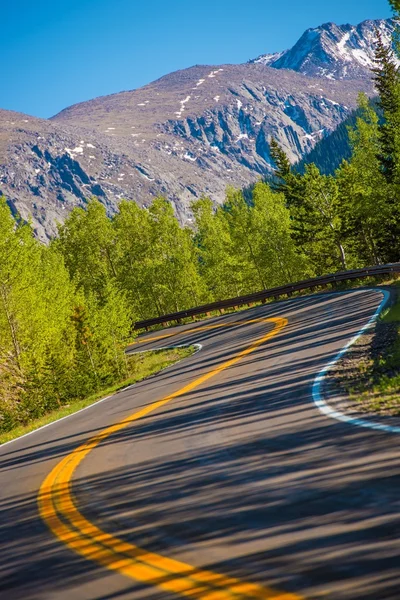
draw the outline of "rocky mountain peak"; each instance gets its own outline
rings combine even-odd
[[[290,69],[309,76],[326,78],[334,80],[371,78],[370,70],[373,65],[377,29],[379,31],[385,44],[390,45],[395,22],[391,19],[387,20],[366,20],[356,26],[348,24],[338,26],[330,22],[315,28],[308,29],[291,49],[279,53],[263,55],[250,62],[260,63],[276,69]]]
[[[68,107],[50,119],[38,119],[9,111],[0,111],[0,192],[6,196],[12,209],[33,222],[37,236],[45,240],[57,233],[56,222],[62,221],[74,206],[84,206],[90,196],[97,196],[111,214],[115,212],[121,198],[147,205],[156,195],[164,195],[172,203],[181,222],[191,222],[190,203],[205,194],[217,203],[224,200],[227,186],[245,187],[272,171],[269,147],[271,136],[277,139],[292,161],[299,160],[344,120],[355,108],[360,90],[373,96],[374,90],[369,69],[374,52],[375,28],[379,28],[386,43],[390,43],[393,21],[384,21],[366,21],[357,26],[328,23],[306,31],[291,50],[262,57],[242,65],[199,65],[167,75],[141,88],[97,98]]]

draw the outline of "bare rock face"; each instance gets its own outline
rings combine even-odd
[[[320,70],[320,56],[314,46],[315,36],[311,36],[308,56],[315,56],[313,73],[304,73],[301,60],[294,64],[292,53],[298,44],[305,46],[310,35],[307,31],[292,51],[272,60],[261,58],[243,65],[197,66],[170,74],[140,89],[98,98],[69,107],[48,121],[0,109],[0,192],[6,196],[12,210],[33,221],[37,236],[45,241],[56,234],[56,226],[74,206],[84,206],[90,197],[97,196],[111,214],[117,210],[118,202],[123,198],[147,205],[157,195],[166,196],[173,204],[182,224],[191,220],[190,202],[203,195],[209,195],[216,203],[224,200],[226,186],[245,187],[271,171],[269,139],[275,136],[294,162],[313,148],[317,141],[337,127],[356,105],[357,96],[360,91],[373,95],[371,78],[366,71],[348,70],[340,80],[328,76]],[[373,21],[357,26],[357,44],[363,42],[373,52]],[[356,42],[355,32],[343,41],[349,30],[331,25],[341,50]],[[320,38],[325,38],[327,26],[322,26]]]
[[[371,75],[370,69],[374,66],[374,48],[378,30],[385,45],[392,45],[392,36],[395,26],[393,18],[386,20],[367,20],[356,26],[346,25],[338,26],[333,23],[327,23],[319,27],[308,29],[291,49],[279,53],[262,55],[250,62],[260,63],[278,69],[290,69],[314,77],[319,77],[331,79],[357,79],[361,78],[370,79]]]

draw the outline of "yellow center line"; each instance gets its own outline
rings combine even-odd
[[[77,467],[91,451],[107,438],[162,407],[173,400],[188,393],[251,353],[262,344],[280,332],[287,325],[287,318],[266,318],[232,323],[232,325],[243,325],[256,322],[274,323],[274,328],[265,334],[235,356],[177,391],[139,410],[121,421],[106,428],[82,444],[58,463],[44,480],[38,493],[38,503],[40,515],[57,538],[71,549],[88,559],[130,578],[159,588],[165,591],[203,600],[232,600],[232,597],[243,598],[257,598],[267,600],[302,600],[301,596],[283,592],[256,584],[244,582],[236,578],[197,568],[174,559],[150,552],[103,531],[93,523],[87,520],[77,507],[72,494],[72,480]],[[203,327],[208,329],[218,327],[214,325]]]
[[[132,345],[139,343],[144,343],[152,341],[155,341],[179,335],[190,333],[194,333],[227,327],[249,325],[249,324],[265,322],[266,318],[255,318],[244,321],[233,321],[225,323],[209,325],[200,326],[178,331],[173,331],[173,332],[156,336],[147,337],[143,339],[137,339]]]

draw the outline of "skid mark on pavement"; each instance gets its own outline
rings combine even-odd
[[[101,530],[93,523],[87,520],[77,507],[72,494],[72,478],[77,467],[89,453],[105,439],[177,398],[182,397],[213,377],[235,364],[281,331],[287,324],[287,318],[265,318],[233,323],[230,325],[242,325],[258,322],[272,323],[274,327],[232,358],[175,392],[143,408],[117,423],[108,427],[81,445],[59,462],[42,483],[38,497],[39,512],[41,516],[58,539],[80,555],[114,571],[133,579],[175,594],[208,600],[226,600],[235,598],[254,598],[276,600],[301,600],[301,596],[250,583],[228,576],[197,568],[176,560],[147,551]],[[216,324],[195,329],[194,331],[217,328]]]

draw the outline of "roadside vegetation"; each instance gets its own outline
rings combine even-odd
[[[136,320],[185,309],[202,303],[232,297],[335,271],[400,260],[400,77],[392,50],[385,47],[377,30],[375,80],[379,100],[372,102],[360,94],[358,117],[349,131],[351,156],[341,164],[333,176],[322,175],[314,164],[306,165],[304,173],[295,172],[279,145],[279,139],[270,139],[270,154],[276,168],[272,183],[259,182],[246,194],[239,190],[227,189],[225,204],[215,209],[211,200],[205,197],[193,203],[193,222],[190,227],[181,228],[169,201],[158,197],[144,208],[133,202],[121,201],[118,214],[109,218],[103,205],[95,199],[89,201],[85,209],[76,207],[59,228],[57,238],[45,247],[36,240],[30,224],[11,214],[6,199],[0,199],[0,432],[7,432],[61,408],[78,399],[89,398],[130,378],[130,367],[124,351]],[[391,0],[396,19],[400,14],[400,0]],[[396,53],[400,56],[396,33]]]
[[[332,375],[340,391],[346,393],[349,407],[361,412],[371,412],[386,416],[400,416],[400,285],[396,284],[393,288],[396,292],[396,300],[392,306],[383,313],[375,325],[373,330],[363,335],[345,356],[338,363]]]
[[[0,444],[4,443],[76,412],[96,402],[101,399],[155,374],[177,362],[191,355],[195,351],[195,347],[182,347],[154,351],[140,352],[127,357],[127,377],[110,386],[100,389],[86,397],[71,398],[68,403],[49,411],[44,408],[43,415],[33,418],[28,414],[25,419],[19,419],[20,422],[6,432],[0,433]]]

